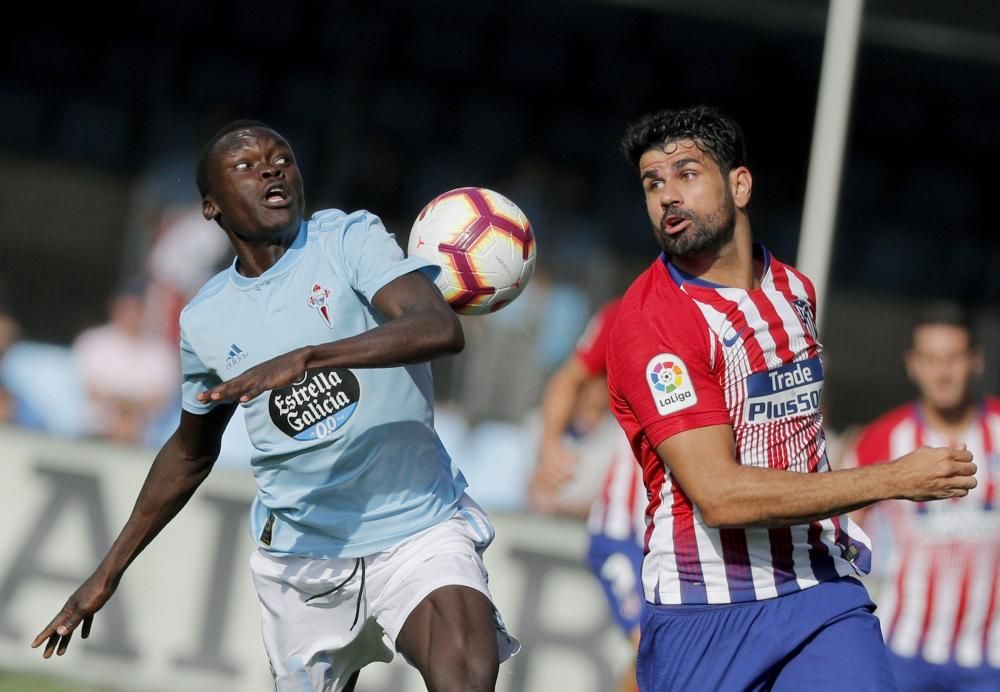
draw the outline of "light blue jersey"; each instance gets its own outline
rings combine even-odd
[[[255,450],[251,463],[259,489],[251,509],[250,528],[258,545],[277,553],[326,557],[357,557],[378,552],[452,515],[466,484],[433,430],[433,397],[430,365],[425,363],[395,368],[311,368],[301,382],[262,394],[246,404],[246,424]],[[392,280],[417,269],[432,275],[436,268],[416,258],[407,259],[376,216],[360,211],[349,214],[327,209],[303,223],[293,243],[274,266],[257,278],[243,277],[233,266],[211,279],[181,313],[182,405],[189,413],[204,414],[216,405],[199,403],[196,395],[265,361],[301,347],[338,340],[373,329],[387,320],[370,305],[375,293]]]

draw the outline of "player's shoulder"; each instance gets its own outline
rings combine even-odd
[[[194,315],[204,310],[213,303],[229,284],[229,274],[231,269],[227,267],[208,280],[191,299],[183,309],[180,316],[182,325]]]
[[[912,402],[900,405],[881,415],[866,426],[862,432],[860,442],[873,442],[877,440],[887,440],[894,430],[902,423],[913,418],[914,414],[914,406]]]
[[[638,276],[623,296],[619,305],[617,318],[609,333],[608,364],[624,357],[629,363],[647,357],[653,351],[660,353],[667,351],[683,358],[708,353],[710,348],[707,339],[708,327],[700,310],[692,298],[679,287],[670,276],[661,259],[657,259],[648,269]]]
[[[914,404],[908,403],[897,407],[889,411],[868,424],[861,432],[853,446],[849,458],[853,458],[853,463],[848,465],[866,466],[889,461],[892,449],[891,438],[900,425],[908,420],[912,420],[914,416]]]
[[[320,239],[334,235],[341,235],[353,228],[360,226],[366,227],[376,223],[381,223],[376,215],[366,209],[361,209],[350,212],[334,208],[316,211],[308,220],[310,236]]]
[[[381,221],[377,215],[365,209],[360,209],[350,212],[338,209],[328,209],[315,212],[310,218],[307,237],[308,244],[312,247],[320,248],[330,259],[350,257],[358,252],[369,240],[373,232],[378,236],[378,231],[385,232]]]
[[[815,299],[815,289],[812,281],[806,274],[792,265],[781,260],[771,254],[770,259],[770,266],[772,274],[779,274],[783,273],[795,279],[804,289],[808,299]]]
[[[616,322],[618,318],[622,303],[622,295],[608,301],[601,306],[591,319],[590,325],[605,329],[610,329]]]
[[[691,297],[678,286],[670,276],[661,258],[657,260],[635,279],[618,304],[618,314],[615,324],[615,330],[626,333],[648,330],[650,322],[671,324],[671,333],[680,334],[692,327],[700,329],[702,325],[701,314]]]
[[[987,414],[992,417],[1000,418],[1000,397],[988,395],[983,397],[983,407]]]
[[[333,208],[320,210],[312,214],[308,221],[309,230],[321,235],[331,233],[343,228],[345,219],[350,214],[344,210]]]

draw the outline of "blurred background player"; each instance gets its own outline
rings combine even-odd
[[[600,489],[590,505],[587,527],[589,538],[587,565],[600,582],[615,620],[637,648],[639,640],[639,623],[643,605],[641,574],[645,525],[644,512],[646,500],[641,471],[624,435],[619,432],[614,453],[606,461],[607,466]],[[581,400],[599,390],[603,407],[607,409],[606,362],[608,336],[618,315],[621,299],[609,301],[589,322],[574,351],[549,379],[542,400],[542,427],[538,463],[529,489],[531,504],[541,512],[573,514],[575,507],[566,505],[562,498],[564,487],[581,470],[577,455],[565,442],[567,431],[572,425],[574,410]],[[621,676],[618,692],[632,692],[637,689],[634,661]]]
[[[940,304],[927,308],[915,322],[905,360],[906,372],[918,390],[918,400],[893,409],[867,426],[855,448],[856,463],[861,466],[878,465],[922,446],[967,446],[977,460],[979,485],[966,496],[936,503],[884,502],[869,508],[863,519],[865,528],[877,535],[888,535],[893,549],[879,578],[880,620],[898,687],[905,692],[1000,690],[1000,599],[1000,523],[996,495],[1000,480],[1000,399],[974,394],[974,381],[983,374],[984,362],[968,313],[955,304]]]
[[[884,691],[895,688],[872,603],[856,575],[870,571],[869,540],[846,513],[885,498],[933,499],[964,495],[975,486],[973,456],[962,449],[923,449],[898,459],[889,467],[830,471],[819,408],[824,376],[816,330],[816,294],[809,279],[753,242],[749,217],[752,183],[741,126],[713,108],[698,107],[645,115],[626,130],[621,147],[639,175],[654,235],[663,252],[626,292],[609,339],[607,365],[612,408],[640,461],[649,495],[649,520],[642,576],[647,604],[642,617],[636,676],[642,690],[735,689]]]

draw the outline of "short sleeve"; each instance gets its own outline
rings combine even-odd
[[[617,317],[620,301],[615,300],[607,304],[593,316],[576,345],[575,355],[592,377],[605,374],[607,369],[606,360],[609,335]]]
[[[206,414],[217,406],[221,402],[202,403],[196,398],[200,393],[204,392],[221,383],[221,379],[204,365],[191,346],[182,329],[180,343],[180,351],[182,374],[182,410],[198,415]]]
[[[352,287],[363,295],[369,302],[380,289],[393,280],[413,271],[421,271],[433,280],[441,269],[420,258],[406,258],[394,237],[388,233],[378,217],[365,211],[358,211],[344,217],[341,233],[334,233],[328,242],[335,243],[337,250],[333,251],[327,246],[328,255],[331,262],[340,263]]]
[[[637,309],[632,315],[624,307],[610,335],[608,355],[608,373],[612,407],[619,420],[632,419],[641,427],[652,447],[681,432],[706,426],[732,423],[720,382],[722,363],[713,363],[713,351],[708,326],[698,317],[674,313],[675,318],[666,330],[657,330],[645,321]]]

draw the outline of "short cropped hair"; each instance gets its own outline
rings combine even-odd
[[[268,125],[258,120],[246,119],[233,120],[224,126],[210,138],[202,148],[196,167],[196,183],[200,194],[203,198],[208,192],[210,185],[208,166],[208,161],[216,144],[230,133],[241,130],[252,129],[273,129]]]
[[[724,175],[734,168],[746,165],[746,148],[742,129],[736,121],[710,106],[698,106],[679,110],[665,110],[645,115],[630,124],[627,128],[621,143],[621,151],[633,166],[638,167],[641,156],[651,149],[664,149],[672,142],[689,139],[714,160]]]
[[[918,328],[925,326],[935,326],[942,325],[960,328],[967,332],[970,347],[976,347],[978,343],[978,336],[976,332],[974,319],[967,308],[959,304],[951,302],[935,302],[924,307],[916,316],[912,324],[911,333],[911,347],[912,345],[912,337]]]

